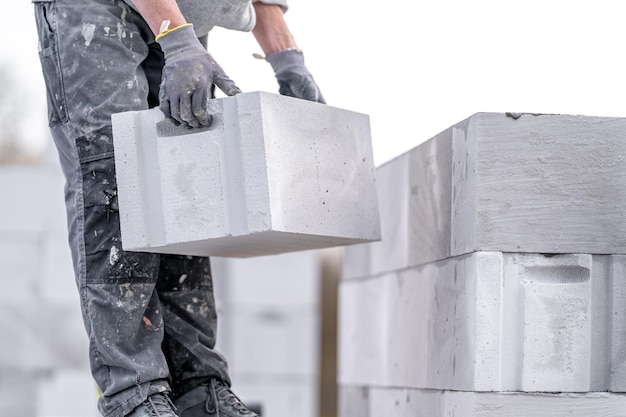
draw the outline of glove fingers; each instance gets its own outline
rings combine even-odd
[[[172,99],[172,98],[169,99],[170,111],[170,117],[175,120],[178,124],[186,124],[184,120],[181,119],[180,112],[180,99],[181,98],[177,97]]]
[[[304,99],[310,101],[322,103],[326,103],[319,88],[312,78],[309,74],[304,75],[287,72],[280,77],[283,78],[279,80],[279,93],[282,95]]]
[[[305,100],[317,102],[319,98],[319,92],[316,86],[312,84],[309,80],[307,80],[300,86],[301,90],[301,98],[305,99]]]
[[[211,92],[212,86],[208,86],[197,91],[193,94],[191,102],[192,111],[194,119],[197,120],[198,126],[210,126],[212,122],[212,116],[209,114],[207,106],[210,92]]]
[[[289,84],[290,83],[279,82],[279,94],[286,96],[292,97],[296,97]]]
[[[194,92],[186,92],[180,96],[179,109],[180,122],[190,127],[198,127],[199,123],[194,116],[192,110],[192,99]]]
[[[233,96],[242,92],[235,84],[231,79],[223,73],[214,74],[213,82],[218,88],[228,96]]]
[[[169,99],[161,98],[160,99],[160,103],[159,107],[166,117],[171,118],[170,102]]]
[[[326,102],[321,92],[318,87],[317,91],[318,95],[317,102],[319,103],[326,104]]]

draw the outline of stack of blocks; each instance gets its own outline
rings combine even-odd
[[[63,190],[64,182],[55,151],[50,149],[44,160],[30,165],[0,165],[0,192],[4,197],[0,210],[0,283],[3,289],[0,293],[0,408],[0,415],[27,417],[46,416],[89,417],[98,415],[96,408],[97,390],[89,369],[88,358],[88,340],[85,333],[68,244]]]
[[[260,407],[262,416],[279,417],[318,417],[320,366],[320,320],[321,260],[319,251],[298,252],[244,259],[212,257],[211,262],[219,318],[217,348],[227,358],[234,391],[248,405]]]
[[[339,361],[340,417],[411,416],[429,417],[626,416],[626,365],[626,119],[555,115],[478,113],[377,169],[377,181],[381,215],[382,241],[349,247],[345,250],[343,278],[340,288]]]

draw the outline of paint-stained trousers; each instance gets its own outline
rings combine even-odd
[[[216,330],[216,312],[208,258],[124,252],[121,240],[111,124],[111,113],[147,109],[156,105],[164,57],[145,21],[121,0],[33,0],[40,45],[40,57],[47,90],[50,127],[66,180],[65,196],[67,209],[69,238],[84,321],[89,339],[89,351],[92,373],[102,392],[98,405],[103,416],[123,417],[153,393],[169,391],[175,398],[209,377],[219,377],[229,383],[226,362],[214,349]]]

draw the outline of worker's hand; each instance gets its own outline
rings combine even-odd
[[[279,84],[279,91],[282,95],[294,97],[316,102],[325,103],[324,99],[319,88],[304,63],[304,57],[302,51],[298,49],[288,49],[268,54],[266,59],[272,66]]]
[[[212,97],[211,91],[213,83],[228,96],[236,95],[241,91],[197,39],[191,24],[178,27],[157,36],[157,41],[163,50],[165,58],[159,97],[160,101],[160,108],[165,115],[188,127],[210,126],[212,118],[207,109],[208,100]]]

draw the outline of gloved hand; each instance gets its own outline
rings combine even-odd
[[[279,84],[279,91],[281,95],[289,96],[322,103],[326,103],[319,88],[304,63],[304,57],[302,51],[298,49],[289,49],[272,53],[266,56],[266,60],[270,63],[274,71]]]
[[[167,116],[189,127],[211,126],[212,118],[207,109],[208,100],[212,97],[211,92],[213,83],[228,96],[236,95],[241,91],[202,45],[197,38],[192,25],[188,24],[173,29],[160,34],[156,39],[164,53],[165,59],[159,97],[161,111]]]

